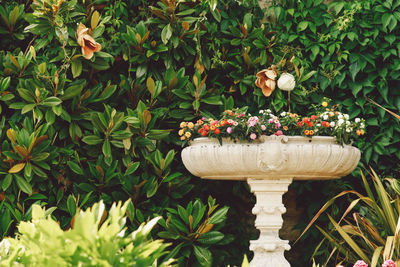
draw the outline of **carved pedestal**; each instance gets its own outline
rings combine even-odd
[[[347,145],[336,144],[333,137],[318,137],[309,138],[298,136],[289,137],[285,136],[262,136],[259,141],[250,143],[246,142],[235,142],[231,140],[224,140],[221,146],[217,139],[202,138],[195,139],[190,146],[182,150],[182,159],[185,166],[191,173],[205,179],[234,180],[246,180],[250,186],[252,192],[256,195],[257,201],[252,213],[257,215],[255,225],[260,231],[259,240],[251,241],[250,248],[254,253],[254,257],[251,263],[251,267],[289,267],[290,265],[284,257],[284,251],[290,249],[288,242],[280,239],[278,233],[283,223],[282,215],[286,210],[282,203],[282,196],[287,190],[292,180],[319,180],[336,179],[351,173],[357,165],[360,158],[360,152],[357,148]]]
[[[250,241],[250,248],[254,253],[254,257],[249,266],[272,266],[291,267],[284,257],[284,251],[290,249],[288,241],[279,239],[279,231],[283,223],[282,214],[286,212],[286,210],[282,203],[282,196],[288,189],[288,187],[292,181],[292,178],[274,180],[272,179],[265,180],[253,179],[248,179],[247,181],[251,188],[251,192],[255,194],[256,198],[256,203],[252,211],[256,216],[255,226],[260,232],[260,236],[258,240]]]

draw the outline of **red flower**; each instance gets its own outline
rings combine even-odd
[[[316,120],[317,118],[317,116],[313,115],[311,116],[311,120]]]
[[[314,123],[310,121],[310,122],[307,123],[308,127],[312,127],[314,124]]]
[[[220,128],[219,130],[218,128],[214,130],[214,133],[218,135],[219,133],[220,135]]]
[[[300,127],[304,126],[304,123],[303,122],[299,122],[297,123],[298,127]]]
[[[207,135],[207,131],[203,131],[201,134],[203,134],[201,135],[205,137]]]

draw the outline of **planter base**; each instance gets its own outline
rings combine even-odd
[[[260,236],[258,240],[250,241],[250,248],[254,253],[254,257],[250,264],[251,267],[290,267],[289,263],[284,257],[284,251],[290,249],[288,241],[279,239],[279,231],[283,223],[282,214],[287,211],[282,203],[282,196],[287,190],[292,181],[292,178],[287,178],[285,179],[267,179],[263,180],[255,179],[248,179],[247,181],[251,190],[256,195],[256,204],[252,210],[252,213],[256,215],[255,227],[260,231]]]

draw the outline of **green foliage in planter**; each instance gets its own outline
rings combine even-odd
[[[55,208],[45,209],[37,205],[32,205],[32,219],[27,222],[20,222],[18,226],[18,235],[14,238],[5,238],[0,244],[0,266],[105,266],[171,266],[172,260],[162,262],[158,259],[168,252],[164,251],[168,245],[159,240],[152,241],[148,236],[151,230],[156,224],[160,217],[154,218],[147,223],[143,223],[136,231],[127,233],[126,220],[125,214],[130,201],[123,203],[113,204],[108,213],[103,202],[96,203],[85,211],[80,211],[74,218],[74,222],[71,229],[63,231],[58,223],[50,217]]]

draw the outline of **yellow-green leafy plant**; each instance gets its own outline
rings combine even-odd
[[[125,213],[130,202],[123,202],[114,203],[107,214],[104,203],[101,201],[85,211],[77,212],[72,228],[66,231],[61,230],[59,223],[51,218],[51,214],[54,208],[46,209],[36,205],[32,205],[32,221],[22,222],[18,225],[18,235],[14,238],[6,238],[0,244],[0,266],[115,266],[171,266],[173,260],[157,262],[160,257],[166,253],[165,249],[168,245],[159,240],[152,240],[147,238],[151,230],[161,217],[156,217],[147,223],[143,223],[137,230],[131,233],[126,233],[127,229],[125,225],[126,220]]]

